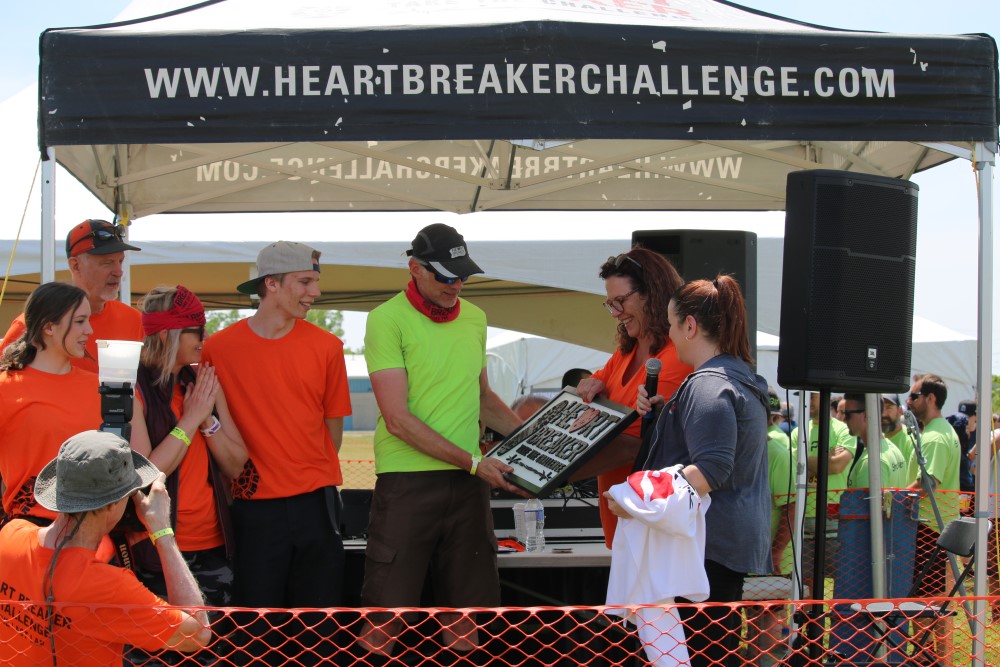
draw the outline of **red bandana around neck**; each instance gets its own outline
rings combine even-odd
[[[435,322],[440,323],[453,321],[458,317],[460,309],[460,301],[457,301],[455,305],[449,308],[444,308],[431,302],[421,295],[415,282],[412,278],[408,285],[405,293],[407,298],[414,308]]]

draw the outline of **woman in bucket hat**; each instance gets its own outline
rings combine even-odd
[[[125,643],[149,649],[170,648],[191,653],[205,646],[211,637],[205,612],[172,608],[135,579],[128,571],[98,559],[96,548],[120,519],[131,497],[141,520],[153,536],[175,606],[196,606],[202,604],[200,592],[177,547],[169,525],[170,501],[164,486],[164,476],[146,458],[132,450],[127,441],[110,432],[84,431],[65,440],[56,457],[40,471],[33,492],[38,503],[57,515],[53,523],[43,528],[22,519],[11,520],[0,532],[0,628],[0,644],[4,655],[13,656],[10,665],[120,666]]]

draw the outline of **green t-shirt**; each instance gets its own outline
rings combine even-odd
[[[935,495],[944,525],[959,516],[959,473],[961,450],[959,439],[953,427],[942,417],[938,417],[926,424],[921,435],[921,445],[928,473],[932,477],[938,481]],[[936,531],[939,530],[929,499],[923,497],[920,501],[920,518],[927,520],[927,525]]]
[[[856,449],[856,438],[850,435],[848,427],[841,421],[831,418],[830,423],[830,429],[829,448],[831,452],[838,446],[844,447],[853,455]],[[847,473],[850,463],[842,472],[828,475],[828,504],[839,504],[842,492],[847,488]],[[810,419],[808,426],[808,456],[816,456],[818,451],[818,424]],[[816,495],[814,490],[807,494],[805,516],[814,518],[816,514]],[[797,448],[798,436],[798,426],[791,433],[791,441]],[[815,488],[815,478],[810,478],[810,487]]]
[[[906,488],[912,480],[908,480],[908,465],[899,449],[888,439],[882,437],[880,455],[882,484],[883,488]],[[848,487],[852,489],[869,489],[868,471],[869,467],[869,450],[866,446],[859,456],[856,463],[848,466]]]
[[[795,494],[794,471],[793,457],[790,449],[769,433],[769,438],[767,442],[768,456],[769,485],[771,497],[771,535],[773,541],[780,519],[780,508],[794,500]]]
[[[904,457],[907,463],[907,486],[919,478],[919,465],[914,450],[914,443],[912,438],[905,427],[901,427],[897,433],[887,438],[895,444]]]
[[[790,447],[790,440],[788,435],[777,424],[773,424],[768,429],[767,435],[768,439],[772,439],[776,440],[788,448]]]
[[[406,370],[408,390],[407,403],[410,412],[450,442],[470,453],[478,452],[480,406],[480,375],[485,366],[486,317],[481,309],[462,299],[459,316],[451,322],[436,323],[413,307],[403,292],[371,311],[367,319],[365,339],[365,354],[369,375],[387,369],[401,368]],[[388,432],[381,414],[377,421],[374,443],[376,473],[456,469],[453,465],[425,454]]]

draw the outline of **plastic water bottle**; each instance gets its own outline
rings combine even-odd
[[[518,502],[513,505],[513,509],[515,530],[515,536],[518,542],[525,545],[526,539],[525,525],[524,523],[526,503],[522,502]]]
[[[527,552],[543,552],[545,544],[544,533],[544,508],[542,503],[538,498],[531,499],[526,503],[524,517],[525,531],[526,535],[525,546]]]

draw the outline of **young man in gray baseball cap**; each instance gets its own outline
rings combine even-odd
[[[343,482],[338,453],[342,441],[344,418],[352,413],[342,340],[305,319],[320,296],[320,252],[302,243],[279,241],[261,249],[257,259],[257,277],[238,286],[240,292],[259,295],[260,303],[254,314],[209,337],[204,343],[202,362],[212,364],[225,391],[229,408],[250,456],[234,485],[232,511],[235,542],[236,603],[241,606],[274,608],[329,607],[341,605],[344,552],[338,525],[339,485]],[[247,627],[254,640],[246,651],[256,657],[282,647],[290,664],[296,661],[295,652],[311,653],[310,660],[332,647],[319,639],[315,627],[290,644],[281,631],[260,623]]]
[[[170,524],[170,500],[164,486],[164,475],[120,437],[108,432],[86,431],[71,437],[61,445],[58,455],[42,469],[35,482],[34,495],[39,504],[59,514],[52,524],[42,528],[27,520],[13,519],[0,532],[0,646],[25,660],[16,664],[121,665],[125,643],[148,650],[173,649],[190,653],[206,646],[211,637],[206,613],[173,608],[142,585],[131,572],[98,560],[96,550],[120,519],[131,499],[157,550],[163,569],[172,606],[198,606],[203,604],[201,593],[176,544]],[[119,605],[137,605],[125,610]]]

